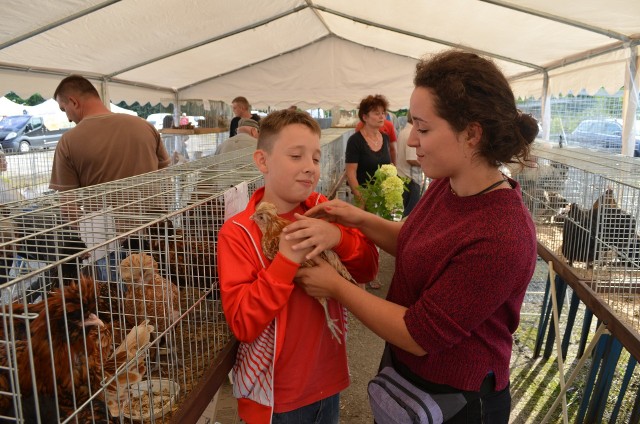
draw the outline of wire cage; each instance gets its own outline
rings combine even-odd
[[[5,154],[6,168],[1,174],[0,181],[0,198],[3,203],[24,199],[31,199],[42,195],[51,193],[48,187],[54,155],[54,150],[50,149],[45,149],[41,150],[34,150],[27,152],[9,152]]]
[[[44,196],[33,200],[9,203],[0,212],[0,346],[0,422],[169,422],[215,361],[217,355],[232,338],[221,308],[217,279],[216,234],[226,217],[243,208],[248,198],[262,183],[262,176],[252,163],[252,148],[207,157],[158,171],[97,186]],[[338,181],[339,164],[344,154],[342,134],[323,138],[322,178],[326,181]]]
[[[640,331],[640,298],[637,294],[640,283],[640,240],[637,218],[640,214],[640,161],[636,158],[609,155],[584,149],[554,149],[538,146],[534,151],[535,157],[532,166],[514,173],[523,190],[523,198],[536,223],[538,240],[552,252],[564,259],[583,280],[587,282],[600,299],[620,314],[620,318]]]

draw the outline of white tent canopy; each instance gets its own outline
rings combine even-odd
[[[66,116],[64,112],[61,111],[57,102],[53,99],[49,99],[44,102],[34,106],[21,105],[16,103],[5,97],[0,97],[0,116],[23,114],[23,111],[27,111],[27,114],[39,116],[61,114]],[[137,112],[124,108],[123,108],[111,103],[110,106],[110,110],[115,113],[123,113],[137,116]]]
[[[16,103],[5,97],[0,97],[0,116],[18,115],[22,114],[25,107]]]
[[[517,95],[536,95],[585,90],[593,93],[603,86],[611,92],[628,85],[629,76],[634,79],[640,35],[640,0],[510,0],[410,0],[395,3],[381,0],[195,0],[188,2],[180,0],[34,0],[29,2],[5,0],[0,35],[0,93],[12,91],[24,97],[36,92],[49,97],[62,77],[75,72],[92,78],[101,93],[109,93],[111,101],[170,102],[182,99],[222,100],[228,103],[237,95],[245,95],[254,107],[298,105],[303,108],[338,106],[352,108],[364,94],[381,93],[389,97],[392,109],[407,106],[414,65],[421,56],[451,47],[464,48],[493,58],[508,76]]]

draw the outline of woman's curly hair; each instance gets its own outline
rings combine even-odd
[[[522,113],[516,107],[514,95],[505,77],[494,63],[473,53],[456,50],[448,50],[421,61],[416,65],[415,86],[430,89],[435,96],[435,108],[438,115],[447,121],[455,131],[463,131],[470,123],[477,122],[482,128],[482,136],[477,153],[493,165],[512,163],[524,164],[529,156],[530,148],[538,132],[537,122],[532,116]]]

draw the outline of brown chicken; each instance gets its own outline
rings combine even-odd
[[[258,226],[263,234],[261,244],[263,252],[269,260],[273,260],[279,249],[279,239],[283,228],[292,222],[278,216],[276,206],[268,202],[261,202],[256,208],[255,213],[250,217]],[[324,250],[319,256],[335,268],[342,277],[355,284],[358,284],[343,264],[336,253],[332,250]],[[330,315],[326,298],[317,298],[324,310],[328,327],[334,338],[340,342],[339,334],[343,334],[333,319]],[[308,260],[300,265],[306,267],[314,266],[313,261]]]
[[[110,353],[111,340],[97,329],[105,326],[96,315],[94,283],[91,278],[83,277],[78,285],[74,282],[62,289],[55,289],[46,300],[29,308],[29,313],[38,313],[29,326],[22,324],[17,326],[15,331],[7,331],[6,343],[0,343],[0,366],[4,367],[0,373],[0,391],[11,393],[20,393],[25,422],[38,422],[34,412],[35,401],[34,392],[38,394],[39,421],[48,422],[52,419],[57,420],[55,400],[57,394],[59,412],[63,419],[71,415],[77,407],[89,399],[90,393],[94,392],[99,383],[95,358],[106,357]],[[93,411],[87,408],[79,413],[79,417],[92,418],[99,422],[109,422],[103,403],[94,401]],[[0,394],[0,414],[10,416],[14,414],[12,397]],[[12,307],[13,322],[25,321],[18,315],[25,311],[22,304]],[[20,388],[15,386],[8,369],[12,369]],[[32,377],[32,368],[35,374],[35,387]],[[27,332],[30,336],[30,343],[26,340]],[[33,360],[30,357],[30,345]]]
[[[142,254],[132,254],[123,260],[120,265],[120,274],[122,279],[130,285],[124,301],[125,320],[131,325],[135,325],[147,318],[159,333],[164,332],[179,316],[179,292],[177,286],[164,278],[157,273],[158,265],[150,255]]]

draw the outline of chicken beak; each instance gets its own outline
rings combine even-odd
[[[104,327],[105,325],[102,320],[101,320],[93,313],[91,313],[88,318],[88,319],[84,321],[84,326],[86,327],[93,326],[95,325],[100,327]]]

